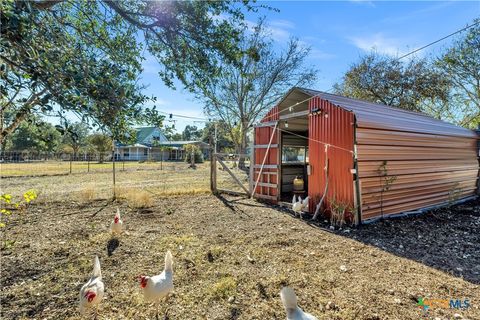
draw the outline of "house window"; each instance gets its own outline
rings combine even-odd
[[[144,151],[144,155],[147,156],[148,154],[148,149],[145,148]]]
[[[124,157],[125,158],[129,158],[129,151],[124,151],[123,155]]]

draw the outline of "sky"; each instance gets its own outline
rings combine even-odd
[[[311,86],[314,90],[329,91],[333,84],[340,81],[342,76],[359,57],[373,49],[379,52],[398,57],[452,33],[470,24],[475,17],[480,17],[480,1],[366,1],[357,0],[353,1],[259,1],[259,3],[277,8],[280,12],[263,10],[256,14],[247,14],[247,20],[253,24],[264,14],[277,50],[283,50],[290,37],[296,37],[304,44],[311,47],[311,54],[305,63],[315,66],[319,70],[317,82]],[[173,90],[165,86],[158,76],[159,65],[155,58],[147,53],[140,82],[147,86],[145,93],[149,96],[156,96],[158,100],[155,104],[158,110],[193,117],[204,118],[203,105],[190,94],[182,89],[179,83],[177,89]],[[416,56],[438,55],[453,42],[455,36],[419,52]],[[174,117],[176,130],[181,132],[187,124],[203,127],[204,123]],[[174,123],[166,121],[166,126]]]

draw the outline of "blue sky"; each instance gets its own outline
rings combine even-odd
[[[316,66],[319,70],[319,79],[313,87],[319,90],[329,90],[334,83],[339,81],[352,63],[358,60],[359,56],[373,48],[380,52],[396,56],[409,52],[466,26],[476,17],[480,17],[480,1],[406,1],[402,2],[378,1],[267,1],[261,3],[267,4],[280,10],[280,12],[264,11],[273,38],[280,51],[290,37],[296,37],[313,48],[307,63]],[[203,117],[202,105],[193,99],[193,96],[179,88],[175,91],[163,86],[157,75],[157,62],[151,57],[147,57],[141,81],[148,86],[147,93],[158,97],[157,109],[195,117]],[[453,37],[419,52],[420,56],[439,54],[455,38]],[[202,128],[202,123],[193,123],[189,120],[185,121],[179,119],[176,123],[176,129],[181,130],[188,124],[194,124]],[[258,19],[258,15],[249,15],[248,20],[254,22]]]

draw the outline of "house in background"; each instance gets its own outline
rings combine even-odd
[[[115,159],[118,161],[126,161],[165,160],[177,161],[185,159],[185,145],[192,144],[199,146],[205,158],[209,156],[209,144],[199,141],[169,141],[158,127],[142,127],[137,129],[137,135],[136,143],[132,145],[128,145],[117,143],[115,151]]]
[[[161,146],[166,147],[168,154],[168,159],[173,161],[178,160],[185,160],[185,145],[195,145],[199,147],[205,160],[209,157],[209,146],[207,143],[200,141],[165,141],[160,143]]]

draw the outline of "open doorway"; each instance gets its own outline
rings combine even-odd
[[[280,187],[281,201],[287,202],[291,202],[293,195],[300,196],[304,199],[308,194],[308,174],[307,169],[309,162],[308,139],[308,130],[299,130],[291,131],[286,128],[281,133],[281,158],[280,173],[281,171]]]

